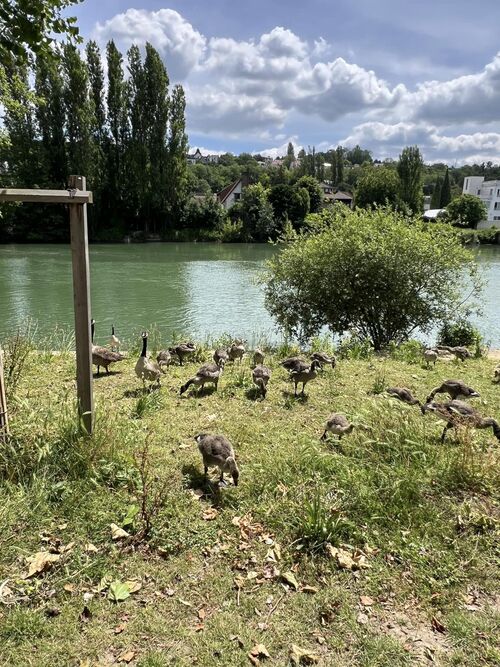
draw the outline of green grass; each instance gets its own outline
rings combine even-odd
[[[107,665],[128,650],[135,652],[131,664],[146,667],[169,665],[250,665],[247,654],[256,643],[264,643],[271,656],[261,664],[287,666],[292,643],[317,655],[321,665],[403,666],[429,662],[426,651],[441,665],[498,665],[500,657],[499,573],[500,467],[499,444],[490,431],[451,432],[443,446],[439,441],[443,424],[433,416],[386,397],[382,386],[405,385],[422,399],[446,377],[460,377],[482,393],[475,403],[485,416],[500,418],[499,387],[491,382],[492,361],[440,362],[428,371],[418,363],[410,346],[384,359],[352,346],[334,370],[327,368],[306,389],[306,398],[296,398],[276,355],[265,358],[273,373],[265,401],[253,392],[249,360],[227,366],[217,391],[189,391],[180,398],[179,388],[209,353],[204,347],[197,362],[170,366],[159,390],[146,395],[134,373],[135,356],[115,367],[113,375],[95,378],[96,430],[90,439],[83,431],[74,412],[74,358],[66,351],[59,356],[31,353],[9,401],[12,439],[0,449],[0,650],[0,665]],[[239,487],[217,488],[215,471],[206,485],[194,435],[201,431],[223,433],[233,441],[241,474]],[[25,579],[27,557],[44,549],[56,550],[71,542],[75,543],[46,574]],[[344,412],[357,427],[340,441],[319,439],[331,411]],[[140,579],[142,587],[123,602],[112,603],[101,581]],[[327,545],[365,555],[370,568],[353,572],[339,568]],[[131,536],[124,544],[111,539],[110,523],[125,527]],[[144,526],[144,510],[152,526],[148,542],[137,539]],[[280,574],[293,571],[300,590],[286,584]],[[447,628],[443,634],[432,630],[434,616]],[[147,476],[141,481],[140,467],[145,455]],[[374,604],[361,605],[360,596],[370,596]],[[286,355],[293,349],[285,344],[276,354]],[[85,605],[92,616],[80,620]]]

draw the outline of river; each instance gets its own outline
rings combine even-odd
[[[167,243],[168,244],[90,245],[92,315],[97,321],[96,342],[105,343],[109,337],[110,327],[113,322],[119,337],[128,340],[142,329],[157,324],[165,341],[169,341],[172,333],[185,334],[201,340],[217,337],[225,333],[246,338],[252,345],[261,338],[278,339],[273,321],[264,307],[262,291],[255,280],[265,261],[276,252],[276,247],[264,244],[245,244]],[[66,329],[73,327],[73,314],[70,248],[63,245],[2,245],[0,249],[0,338],[10,334],[24,321],[30,318],[37,321],[39,335],[48,336],[56,325]],[[484,294],[484,314],[477,323],[486,339],[495,347],[500,347],[500,246],[483,246],[476,250],[478,261],[483,266],[487,283]]]

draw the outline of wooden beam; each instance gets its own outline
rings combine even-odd
[[[92,192],[84,190],[80,191],[75,189],[61,190],[26,189],[4,188],[0,188],[0,202],[22,202],[45,203],[82,204],[92,203]]]
[[[87,218],[86,203],[77,203],[75,196],[70,204],[70,222],[73,280],[76,350],[77,382],[77,392],[80,413],[88,434],[92,433],[93,423],[92,359],[92,346],[90,324],[91,317],[90,282]],[[85,193],[86,181],[84,177],[72,175],[69,179],[69,187]]]
[[[6,398],[4,377],[3,370],[3,353],[0,347],[0,440],[5,440],[9,434],[8,416]]]

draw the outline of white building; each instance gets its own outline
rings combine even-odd
[[[483,176],[472,176],[464,178],[463,194],[471,194],[479,197],[488,209],[487,220],[483,221],[478,225],[478,229],[490,228],[491,226],[500,227],[500,180],[490,181],[485,181]]]

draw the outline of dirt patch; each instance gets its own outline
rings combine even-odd
[[[433,664],[440,665],[442,656],[452,649],[446,635],[446,629],[437,621],[418,619],[408,611],[399,611],[386,609],[379,613],[374,613],[370,618],[370,625],[376,626],[378,631],[400,642],[407,651],[411,654],[414,664],[425,665]],[[435,628],[442,628],[442,632]]]
[[[490,359],[494,361],[500,361],[500,349],[490,349],[487,356],[489,360]]]

